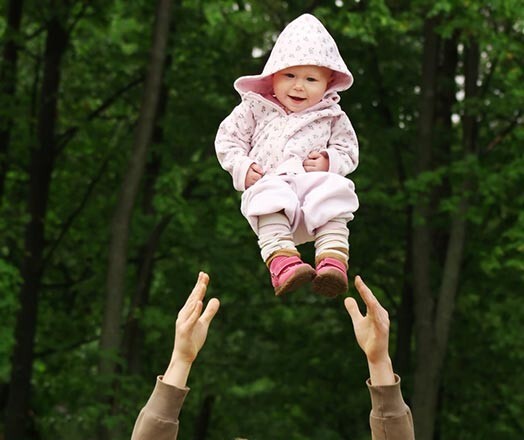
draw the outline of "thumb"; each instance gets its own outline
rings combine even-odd
[[[218,299],[217,298],[214,298],[210,299],[200,319],[203,322],[208,326],[218,311],[219,309],[220,303]]]
[[[355,299],[351,297],[347,297],[344,301],[344,304],[347,311],[350,316],[353,323],[354,324],[358,321],[363,318],[362,314],[361,314],[357,303]]]
[[[320,157],[322,155],[319,152],[315,151],[311,152],[308,156],[308,158],[312,159],[316,159]]]

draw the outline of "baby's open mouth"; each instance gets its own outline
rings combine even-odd
[[[306,98],[299,97],[288,95],[291,99],[292,100],[295,102],[301,102],[305,100]]]

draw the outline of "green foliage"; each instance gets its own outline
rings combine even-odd
[[[2,322],[2,326],[0,326],[0,381],[5,382],[9,379],[10,364],[9,366],[10,355],[14,341],[13,329],[15,320],[14,319],[17,309],[17,304],[15,292],[21,281],[17,269],[10,264],[4,257],[9,253],[5,247],[2,251],[2,258],[0,258],[0,292],[2,292],[0,299],[0,322]]]
[[[465,257],[444,379],[438,423],[442,438],[482,439],[521,437],[524,393],[517,385],[524,379],[518,367],[523,362],[522,330],[524,265],[524,160],[522,40],[524,17],[519,1],[508,0],[486,3],[449,0],[408,2],[372,1],[269,2],[201,1],[175,2],[165,77],[167,103],[150,151],[149,163],[159,160],[156,174],[148,170],[131,224],[123,319],[131,311],[143,334],[135,347],[140,366],[133,372],[127,354],[119,354],[120,375],[100,378],[97,373],[110,221],[131,148],[151,42],[154,2],[109,2],[76,2],[67,19],[72,31],[62,67],[57,121],[59,142],[46,218],[45,268],[38,304],[38,322],[32,383],[34,424],[41,439],[83,439],[96,437],[98,419],[122,428],[121,438],[128,438],[137,414],[169,360],[176,314],[201,269],[211,274],[209,296],[218,296],[223,303],[190,379],[191,392],[182,411],[180,438],[191,439],[205,398],[213,396],[208,439],[368,439],[369,396],[363,382],[368,375],[362,354],[354,342],[350,322],[340,300],[326,301],[305,288],[286,298],[275,298],[252,231],[239,212],[240,195],[233,190],[230,176],[219,167],[212,147],[218,124],[240,100],[232,86],[235,77],[260,72],[275,37],[285,24],[313,4],[313,12],[326,23],[355,77],[355,85],[342,95],[341,104],[357,130],[361,151],[360,166],[353,175],[361,205],[351,226],[351,275],[362,274],[391,313],[394,351],[401,290],[411,274],[403,270],[409,251],[409,208],[421,199],[435,204],[431,225],[443,234],[432,249],[437,273],[449,223],[463,195],[470,199]],[[30,150],[38,143],[36,122],[45,32],[41,31],[50,6],[45,2],[25,2],[15,101],[1,104],[13,118],[5,192],[0,202],[0,383],[8,383],[26,232]],[[428,14],[438,19],[438,34],[446,41],[457,35],[459,71],[453,81],[460,95],[464,45],[476,40],[481,52],[479,97],[454,101],[449,150],[435,155],[431,170],[416,176],[415,162],[419,109],[423,20]],[[145,244],[161,219],[169,219],[157,246],[147,303],[134,311],[132,301]],[[478,151],[465,157],[462,149],[463,115],[473,115],[478,123]],[[114,412],[100,398],[100,393],[116,379]],[[415,365],[410,365],[404,384],[406,397]],[[305,244],[302,254],[311,261],[313,248]]]

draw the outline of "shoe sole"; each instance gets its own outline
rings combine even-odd
[[[328,269],[323,271],[315,277],[312,283],[312,287],[315,292],[321,295],[329,298],[333,298],[348,291],[348,283],[344,276],[337,270],[332,270]]]
[[[305,266],[296,269],[294,275],[287,280],[284,284],[276,288],[275,289],[275,295],[280,296],[286,293],[291,292],[297,289],[305,284],[309,282],[315,277],[315,273],[314,269],[310,267]]]

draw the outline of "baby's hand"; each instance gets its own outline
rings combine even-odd
[[[308,158],[303,162],[303,166],[306,172],[321,171],[329,171],[329,157],[326,152],[311,152],[308,156]]]
[[[262,169],[258,164],[254,163],[253,163],[248,170],[246,175],[245,184],[245,188],[247,189],[263,177],[264,173]]]

